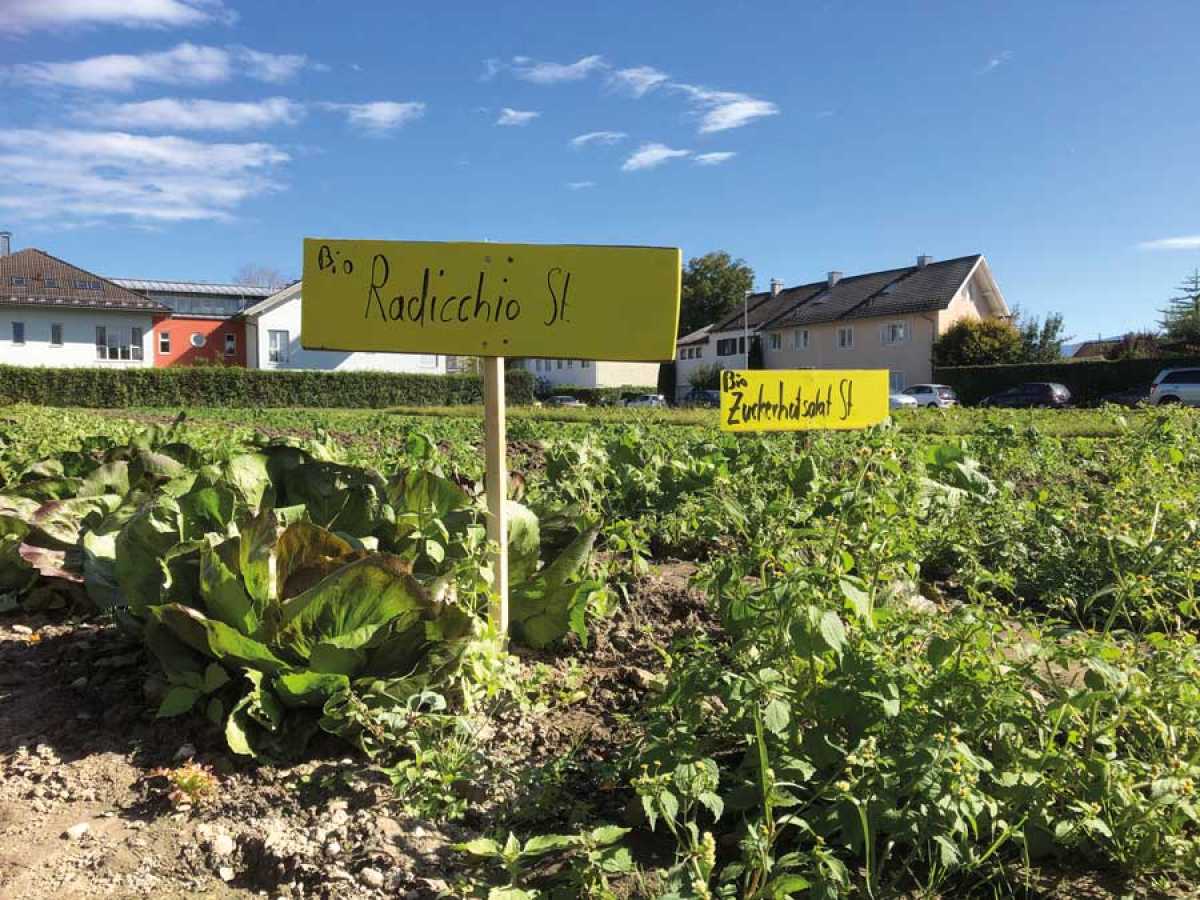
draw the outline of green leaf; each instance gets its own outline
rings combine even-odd
[[[253,510],[258,510],[265,491],[271,485],[266,456],[259,453],[249,453],[236,456],[227,462],[224,468],[225,482],[231,489],[241,503]]]
[[[786,731],[790,718],[790,708],[788,703],[782,699],[776,698],[767,703],[764,712],[763,724],[774,734],[781,735]]]
[[[626,847],[609,847],[600,852],[599,861],[601,870],[609,874],[622,874],[632,872],[634,867],[632,855]]]
[[[595,828],[590,832],[589,837],[592,844],[598,846],[604,846],[612,844],[622,839],[631,829],[619,826],[611,825],[606,825]]]
[[[200,550],[200,590],[208,615],[247,636],[256,634],[260,625],[259,615],[240,578],[224,563],[223,555],[227,556],[237,549],[238,539],[234,537],[219,548],[207,547]]]
[[[329,698],[350,688],[350,681],[344,674],[309,672],[283,673],[276,676],[272,684],[282,703],[289,708],[310,707],[322,707]]]
[[[576,846],[579,842],[579,837],[572,835],[562,835],[551,834],[535,836],[526,841],[521,852],[523,856],[538,856],[549,852],[563,850]]]
[[[185,645],[206,656],[241,667],[273,673],[288,668],[288,664],[277,656],[265,645],[242,634],[220,621],[208,618],[195,609],[179,604],[167,604],[147,608],[146,613],[148,618],[165,628]]]
[[[218,663],[209,663],[205,670],[204,677],[204,693],[211,694],[229,682],[229,677],[225,669]]]
[[[536,572],[539,561],[540,547],[540,531],[539,522],[536,515],[522,504],[510,500],[505,502],[508,519],[509,580],[510,586],[519,584],[533,577]]]
[[[454,845],[454,849],[476,856],[488,858],[489,857],[498,857],[501,853],[501,847],[496,841],[485,838],[477,838],[472,840]]]
[[[781,900],[792,897],[799,892],[806,891],[812,886],[810,881],[800,875],[790,874],[785,874],[770,881],[767,886],[767,891],[772,900]]]
[[[160,496],[147,503],[131,516],[118,533],[115,543],[115,575],[124,600],[135,613],[158,602],[167,576],[162,560],[173,547],[184,539],[182,531],[182,515],[176,499],[166,496]]]
[[[698,799],[701,804],[710,811],[714,819],[719,819],[723,813],[724,809],[724,805],[721,797],[712,792],[704,792],[699,795]]]
[[[865,621],[870,620],[871,610],[871,599],[869,594],[860,587],[860,580],[844,576],[839,579],[839,585],[844,598],[859,618]]]
[[[846,642],[846,632],[840,617],[830,609],[821,616],[819,624],[819,630],[821,637],[828,649],[840,657]]]
[[[191,710],[195,703],[202,695],[201,691],[193,688],[181,686],[175,686],[168,691],[157,711],[156,718],[166,718],[180,715]]]
[[[930,640],[926,652],[926,657],[931,666],[938,668],[942,663],[956,652],[959,646],[958,642],[949,639],[935,634]]]

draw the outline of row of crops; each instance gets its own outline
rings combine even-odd
[[[561,834],[521,834],[519,807],[462,849],[477,865],[481,896],[569,896],[772,897],[1020,892],[1044,866],[1086,866],[1183,892],[1200,873],[1200,826],[1194,801],[1200,770],[1200,653],[1195,646],[1200,422],[1189,410],[1136,413],[955,413],[953,435],[911,418],[855,434],[732,437],[708,428],[643,422],[513,420],[512,644],[582,654],[598,621],[637,597],[647,570],[665,558],[689,560],[717,627],[662,650],[661,674],[630,719],[635,739],[604,770],[635,813],[627,822]],[[410,762],[460,723],[493,716],[498,696],[523,704],[529,688],[484,621],[488,592],[478,420],[365,413],[206,413],[176,424],[11,407],[0,426],[0,608],[72,607],[108,617],[140,637],[171,686],[157,714],[209,716],[236,753],[275,759],[322,730],[351,742],[382,766],[410,760],[400,790],[422,790]],[[463,804],[447,802],[443,815],[464,817]]]

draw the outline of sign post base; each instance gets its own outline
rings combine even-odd
[[[506,427],[504,357],[483,357],[484,418],[485,432],[485,488],[488,506],[487,538],[496,548],[493,558],[493,590],[488,619],[499,634],[506,635],[509,627],[509,607],[507,514],[506,503],[508,484],[506,453]]]

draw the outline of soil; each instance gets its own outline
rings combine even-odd
[[[716,629],[700,598],[687,587],[690,564],[665,564],[633,586],[629,602],[597,626],[592,647],[518,654],[523,676],[540,684],[546,701],[499,712],[483,739],[473,783],[465,786],[467,813],[457,824],[440,824],[405,815],[388,778],[332,739],[314,744],[306,762],[292,766],[256,766],[230,754],[220,731],[198,716],[155,719],[163,685],[139,645],[112,625],[20,611],[0,617],[0,898],[188,897],[235,898],[439,897],[461,873],[461,856],[450,846],[503,825],[527,834],[596,821],[621,821],[628,803],[608,774],[629,737],[626,718],[655,693],[660,649],[684,634]],[[172,800],[164,771],[192,764],[211,773],[213,792],[193,805]]]

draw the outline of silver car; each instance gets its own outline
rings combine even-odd
[[[664,396],[660,394],[644,394],[630,399],[625,402],[625,407],[645,407],[662,408],[667,406],[666,401]]]
[[[1148,401],[1152,405],[1181,404],[1200,407],[1200,368],[1172,368],[1162,370],[1156,377],[1151,385]]]

